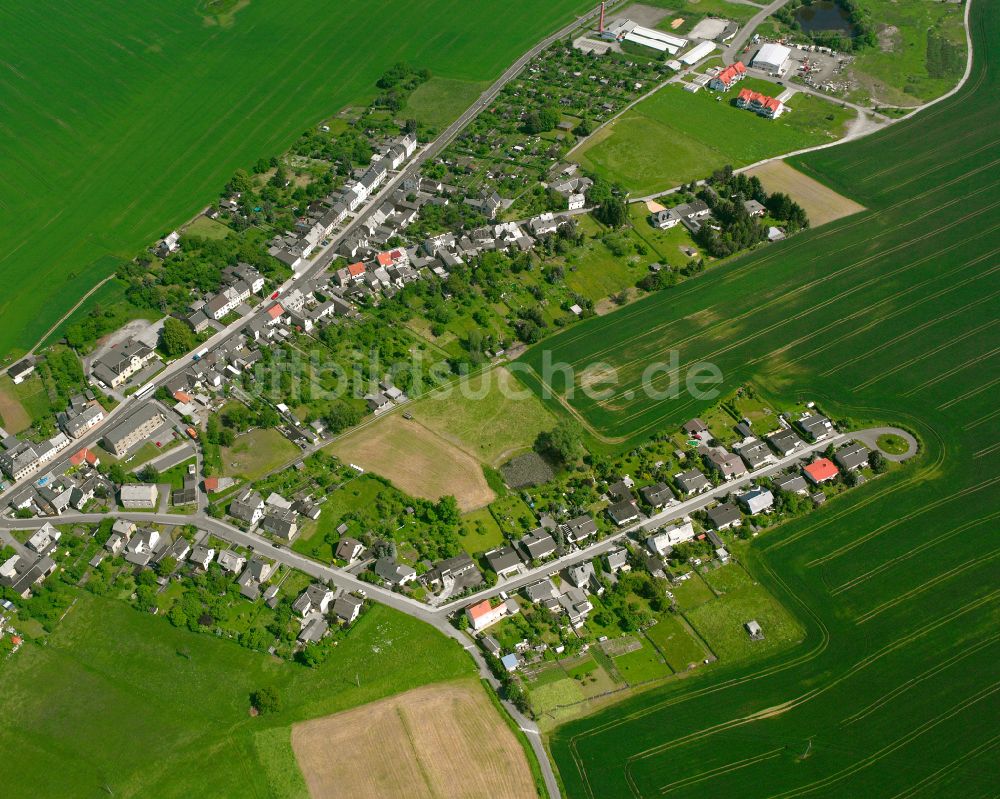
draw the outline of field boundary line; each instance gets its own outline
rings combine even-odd
[[[987,352],[979,354],[948,370],[939,374],[934,377],[903,393],[903,397],[908,397],[919,391],[929,387],[956,374],[961,371],[990,358],[1000,352],[1000,345]]]
[[[778,756],[785,751],[785,747],[779,747],[758,755],[736,761],[709,770],[665,785],[660,788],[660,793],[665,794],[675,789],[684,787],[715,778],[717,776],[739,770]]]
[[[936,410],[945,410],[960,402],[984,391],[992,387],[1000,382],[1000,377],[997,377],[981,385],[938,406]]]
[[[926,787],[935,783],[969,759],[977,756],[996,747],[1000,739],[1000,734],[998,734],[928,775],[913,785],[894,795],[891,799],[907,799],[914,796]]]

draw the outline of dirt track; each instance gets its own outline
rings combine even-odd
[[[331,799],[345,797],[431,799],[529,799],[537,795],[523,748],[495,710],[477,681],[468,680],[420,688],[328,717],[297,724],[292,729],[291,744],[313,799]]]

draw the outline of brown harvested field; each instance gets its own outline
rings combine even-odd
[[[785,192],[807,212],[812,227],[816,227],[852,214],[865,210],[865,207],[829,188],[795,169],[783,161],[775,160],[749,170],[746,174],[757,176],[768,193]]]
[[[338,714],[293,725],[291,736],[292,746],[312,799],[351,797],[427,799],[530,799],[537,796],[529,765],[521,745],[493,707],[478,681],[468,680],[419,688]]]
[[[461,509],[467,511],[484,506],[494,499],[495,495],[486,482],[480,464],[471,456],[415,420],[405,420],[397,412],[332,443],[330,450],[340,458],[386,478],[403,491],[417,497],[434,500],[449,494],[454,495]]]
[[[11,434],[19,433],[29,427],[31,423],[30,416],[12,390],[0,389],[0,425]]]

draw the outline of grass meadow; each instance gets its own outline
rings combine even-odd
[[[969,82],[958,95],[876,136],[796,160],[796,167],[862,202],[869,210],[770,247],[601,319],[587,322],[546,343],[556,359],[580,364],[600,359],[618,367],[620,380],[610,398],[551,404],[578,415],[610,449],[621,449],[698,414],[710,401],[626,399],[644,364],[676,346],[685,365],[706,359],[721,366],[726,391],[752,376],[777,396],[816,400],[839,420],[891,420],[916,430],[924,445],[916,462],[829,502],[821,511],[764,533],[740,556],[749,573],[797,618],[802,644],[741,662],[735,638],[717,666],[556,729],[549,741],[569,797],[698,796],[941,796],[990,794],[998,779],[996,718],[1000,708],[997,564],[1000,475],[997,418],[1000,223],[997,219],[1000,137],[995,103],[996,61],[981,48],[1000,39],[1000,9],[977,2],[971,12],[978,57]],[[722,596],[711,600],[675,591],[684,613],[711,635],[711,606],[738,602],[747,585],[731,574],[705,575]],[[736,607],[731,621],[742,622],[746,611]],[[538,367],[539,348],[524,357]]]
[[[339,3],[320,14],[309,0],[243,3],[223,19],[203,17],[195,0],[164,5],[146,0],[123,5],[101,0],[83,0],[53,16],[28,0],[13,0],[0,11],[0,38],[7,67],[0,74],[0,103],[6,110],[0,136],[0,203],[7,223],[0,227],[0,277],[10,288],[0,300],[0,356],[27,349],[97,281],[114,270],[109,256],[128,258],[211,202],[235,169],[283,151],[303,128],[373,94],[375,80],[392,62],[403,59],[444,79],[476,83],[491,80],[536,40],[590,5],[579,0],[556,0],[546,4],[517,0],[503,5],[503,26],[491,24],[498,11],[491,4],[471,4],[458,0],[406,3],[394,0]],[[459,112],[442,98],[417,97],[440,120]]]
[[[474,675],[472,663],[458,645],[412,618],[378,605],[368,609],[342,644],[315,670],[249,651],[232,642],[173,628],[166,619],[138,613],[121,602],[80,593],[76,604],[44,645],[31,644],[0,666],[4,689],[0,694],[0,742],[8,762],[18,766],[5,772],[4,794],[8,797],[71,796],[230,796],[259,797],[308,795],[290,747],[291,724],[343,710],[424,684]],[[282,706],[278,713],[254,718],[249,715],[249,692],[266,685],[277,688]]]
[[[725,164],[740,167],[769,157],[834,140],[840,137],[853,112],[813,96],[797,94],[788,101],[791,111],[774,120],[768,120],[729,104],[741,86],[726,93],[703,91],[693,95],[672,83],[635,106],[584,143],[573,158],[582,165],[609,180],[619,182],[635,195],[644,196],[696,179],[701,179]],[[780,88],[768,83],[772,94]]]

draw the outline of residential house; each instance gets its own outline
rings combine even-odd
[[[686,496],[703,493],[711,488],[712,484],[704,474],[696,469],[691,469],[674,476],[674,481],[680,492]]]
[[[15,385],[21,384],[31,376],[35,369],[35,360],[30,357],[17,362],[7,370],[7,374]]]
[[[741,61],[737,61],[720,71],[716,76],[709,81],[708,88],[717,91],[728,91],[738,82],[742,80],[746,75],[747,71],[745,64]]]
[[[335,597],[335,593],[322,583],[313,583],[306,588],[293,604],[293,610],[301,616],[306,616],[314,612],[326,615]]]
[[[217,562],[223,571],[234,574],[239,572],[243,569],[246,562],[246,557],[227,549],[219,552],[217,558]]]
[[[742,459],[737,455],[729,452],[724,449],[720,448],[711,450],[707,456],[709,461],[715,469],[719,472],[723,479],[727,481],[741,478],[747,474],[747,469]]]
[[[644,500],[652,507],[658,509],[674,501],[674,494],[667,484],[661,482],[657,482],[652,485],[642,488],[640,492]]]
[[[773,507],[774,501],[774,497],[771,491],[761,487],[755,487],[737,497],[738,502],[745,507],[748,513],[752,515],[769,511]]]
[[[258,523],[264,515],[265,504],[259,493],[250,489],[244,489],[231,501],[228,511],[229,515],[252,526]]]
[[[206,571],[215,557],[216,551],[212,548],[200,545],[196,545],[192,550],[189,560]]]
[[[585,591],[599,595],[604,592],[604,587],[597,577],[594,565],[590,560],[586,562],[575,564],[566,569],[566,579],[573,585]]]
[[[158,490],[156,484],[125,483],[121,486],[119,494],[122,506],[127,509],[134,509],[151,510],[157,508]]]
[[[322,617],[314,617],[304,625],[297,638],[300,643],[306,644],[319,642],[325,636],[329,629],[327,621]]]
[[[805,447],[805,442],[793,431],[789,429],[784,429],[768,435],[768,441],[778,454],[784,457],[791,455]]]
[[[343,625],[348,625],[354,622],[360,613],[364,603],[362,598],[349,594],[344,594],[336,599],[333,606],[333,614]]]
[[[154,350],[145,344],[133,339],[129,339],[110,347],[93,361],[91,368],[91,374],[99,381],[110,389],[116,389],[125,383],[157,356]]]
[[[571,627],[577,629],[585,623],[587,616],[594,607],[582,589],[569,585],[558,598],[559,603],[566,613]]]
[[[605,556],[606,565],[609,572],[613,573],[631,570],[628,563],[629,555],[628,550],[624,547],[618,547],[607,552]]]
[[[748,469],[755,470],[775,461],[774,457],[767,445],[763,442],[757,439],[753,439],[734,447],[747,465]]]
[[[593,535],[597,533],[597,525],[595,520],[588,515],[581,515],[561,525],[560,529],[565,538],[566,542],[570,544],[577,544]]]
[[[559,594],[551,579],[546,578],[538,582],[530,584],[524,588],[525,596],[534,604],[543,606],[552,612],[557,612],[560,606],[558,599]]]
[[[496,573],[499,577],[506,577],[519,572],[522,562],[515,549],[510,546],[504,546],[485,553],[485,558],[491,570]]]
[[[767,211],[766,207],[758,201],[753,199],[744,201],[743,205],[749,216],[757,218],[765,216]]]
[[[824,440],[836,432],[830,420],[825,416],[814,414],[810,414],[802,417],[797,423],[800,429],[806,434],[808,438],[814,442],[818,442]]]
[[[854,442],[840,448],[835,454],[834,459],[839,466],[845,471],[854,471],[868,466],[869,458],[871,453],[869,449],[860,443]]]
[[[727,530],[735,527],[739,527],[742,523],[742,517],[740,512],[736,506],[731,502],[727,502],[716,506],[707,511],[707,515],[710,522],[717,530]]]
[[[476,604],[466,607],[466,614],[471,626],[474,631],[479,631],[493,624],[503,618],[518,612],[518,607],[516,601],[511,599],[501,603],[494,607],[488,598]]]
[[[804,478],[798,474],[793,474],[780,477],[774,479],[773,486],[777,489],[789,493],[804,494],[808,493],[808,487]]]
[[[662,556],[666,555],[677,544],[693,539],[695,535],[693,525],[689,520],[681,524],[670,525],[659,530],[646,539],[647,548],[653,553]]]
[[[152,403],[144,406],[135,414],[106,432],[102,440],[103,446],[117,457],[121,457],[127,454],[130,449],[159,430],[166,420],[163,415]]]
[[[37,470],[41,465],[36,444],[29,442],[16,440],[0,454],[0,467],[12,480],[17,481]]]
[[[606,509],[606,513],[613,523],[620,527],[632,522],[636,521],[640,518],[640,514],[637,503],[634,499],[624,499],[609,505]]]
[[[423,575],[424,583],[430,585],[438,585],[454,594],[482,584],[482,574],[470,555],[463,553],[441,561]]]
[[[807,465],[803,470],[805,477],[814,485],[816,485],[833,480],[838,476],[839,471],[834,463],[830,460],[826,458],[820,458]]]
[[[363,554],[364,547],[360,541],[350,537],[343,537],[338,544],[336,549],[335,556],[337,559],[352,563]]]
[[[125,560],[135,565],[146,566],[152,559],[160,540],[160,533],[155,530],[142,530],[133,535],[125,547]]]
[[[279,507],[271,507],[266,511],[259,524],[261,529],[287,541],[293,540],[298,533],[297,520],[297,515],[293,510]]]
[[[171,501],[174,506],[189,504],[194,504],[197,500],[197,478],[193,475],[184,475],[182,483],[182,488],[174,490],[171,495]]]
[[[46,521],[26,542],[25,547],[40,555],[48,555],[55,550],[57,544],[61,536],[61,532]]]
[[[528,533],[520,539],[520,546],[524,550],[529,561],[542,560],[554,554],[556,550],[556,542],[552,535],[543,527],[538,527]]]
[[[81,437],[104,420],[105,414],[103,407],[95,402],[78,410],[71,407],[66,411],[60,412],[57,416],[57,421],[61,430],[74,440]]]
[[[376,575],[392,587],[401,586],[413,581],[416,579],[416,570],[407,565],[398,563],[394,557],[383,557],[376,560],[373,569]]]

